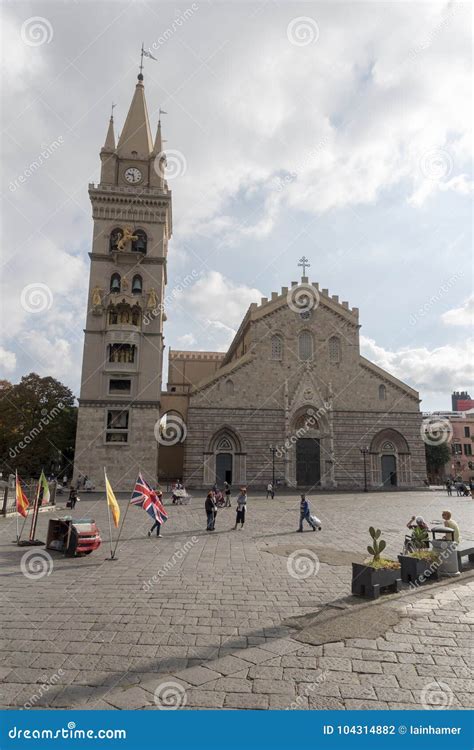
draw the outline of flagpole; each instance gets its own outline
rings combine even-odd
[[[17,493],[18,483],[18,474],[16,469],[15,472],[15,498],[16,520],[16,532],[17,546],[19,543],[20,538],[19,534],[18,503]]]
[[[112,544],[112,530],[110,510],[107,489],[107,480],[106,469],[104,466],[104,475],[105,483],[106,497],[108,516],[109,527],[110,541],[110,552],[111,556],[109,559],[113,560],[114,559],[113,555]]]
[[[126,509],[120,526],[118,535],[113,553],[112,557],[116,560],[115,555],[117,549],[118,543],[120,539],[122,531],[125,521],[129,506],[131,505],[130,501],[128,501]]]
[[[38,480],[38,484],[36,494],[34,507],[33,512],[32,522],[29,539],[30,542],[34,541],[34,536],[36,531],[37,517],[38,513],[39,505],[40,480]]]

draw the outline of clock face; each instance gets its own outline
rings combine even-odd
[[[141,181],[142,177],[142,173],[138,168],[134,167],[130,167],[126,169],[124,174],[126,181],[132,184],[136,184]]]

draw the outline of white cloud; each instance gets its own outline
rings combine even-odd
[[[474,295],[473,295],[465,301],[460,307],[449,310],[442,314],[441,319],[446,325],[457,326],[468,326],[472,327],[474,319]]]
[[[191,314],[196,315],[199,320],[223,326],[230,330],[235,330],[239,325],[247,309],[251,303],[260,301],[263,295],[259,290],[242,284],[236,284],[217,271],[211,271],[204,275],[191,287],[183,293],[183,301]]]
[[[196,344],[196,339],[194,335],[192,334],[185,334],[177,338],[177,343],[184,347],[185,346],[192,346]]]
[[[16,367],[16,362],[17,362],[15,353],[7,350],[0,346],[0,371],[3,375],[13,373]]]
[[[455,345],[447,345],[435,348],[431,350],[426,347],[407,348],[396,351],[389,351],[380,346],[372,339],[361,335],[360,340],[362,354],[379,366],[398,378],[420,391],[420,395],[423,399],[429,395],[444,393],[449,394],[452,390],[466,387],[473,380],[473,368],[469,354],[472,349],[473,341],[466,341],[463,349]]]

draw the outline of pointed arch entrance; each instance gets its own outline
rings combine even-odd
[[[412,481],[411,462],[411,455],[407,441],[401,433],[394,429],[386,428],[377,433],[372,440],[370,448],[370,458],[371,478],[373,486],[381,486],[387,489],[410,485]]]
[[[226,480],[229,484],[246,483],[246,454],[242,449],[241,439],[233,429],[227,426],[222,426],[213,436],[209,442],[208,450],[204,455],[204,466],[203,481],[205,485],[211,485],[215,482],[221,487]]]

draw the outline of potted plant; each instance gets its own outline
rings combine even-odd
[[[356,595],[363,596],[374,599],[379,597],[382,590],[390,590],[397,593],[401,588],[400,565],[398,562],[381,557],[381,553],[386,547],[386,542],[380,538],[381,534],[380,529],[375,530],[374,527],[369,527],[369,533],[372,539],[372,544],[367,547],[368,552],[372,555],[372,560],[366,560],[364,564],[356,563],[352,563],[352,593]]]
[[[402,553],[398,557],[401,567],[401,577],[403,582],[415,586],[438,579],[439,557],[435,552],[429,549],[429,536],[427,530],[419,527],[415,527],[412,532],[410,543],[412,550]]]

